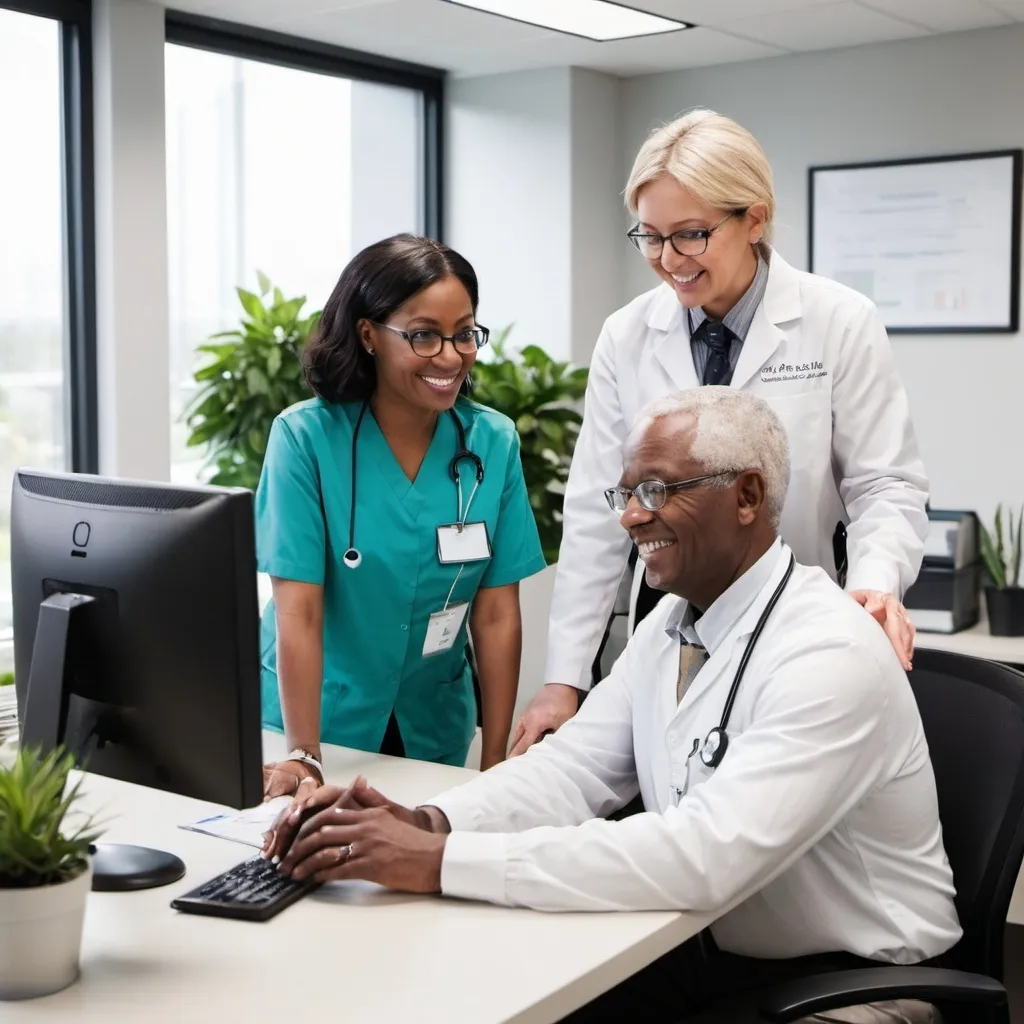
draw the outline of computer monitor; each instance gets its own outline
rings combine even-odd
[[[207,801],[238,807],[253,806],[262,799],[258,606],[252,493],[243,489],[173,485],[19,469],[14,475],[11,511],[11,550],[16,684],[22,745],[51,750],[58,742],[70,750],[89,771]],[[171,881],[183,874],[185,865],[171,855],[136,847],[100,846],[94,858],[94,889],[142,888]]]

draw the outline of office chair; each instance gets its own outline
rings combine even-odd
[[[956,883],[956,906],[963,933],[962,940],[933,966],[883,966],[824,974],[776,986],[760,994],[759,1016],[773,1024],[789,1024],[813,1014],[884,1000],[917,999],[937,1006],[947,1024],[1010,1024],[1006,992],[1002,984],[1004,930],[1011,896],[1024,855],[1024,674],[1001,664],[947,652],[918,649],[909,678],[919,707],[935,773],[944,843]]]

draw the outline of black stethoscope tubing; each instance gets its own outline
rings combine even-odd
[[[717,768],[724,756],[728,746],[727,727],[737,695],[739,686],[754,648],[764,629],[768,619],[778,602],[793,572],[796,557],[791,553],[789,563],[783,576],[761,614],[748,641],[730,688],[719,724],[709,731],[700,750],[701,761],[709,768]]]
[[[361,564],[362,558],[361,553],[355,546],[355,537],[358,439],[363,419],[368,408],[368,402],[364,401],[354,428],[351,445],[351,472],[349,545],[343,556],[343,562],[347,568],[355,569]],[[465,460],[472,462],[475,471],[477,486],[483,481],[484,473],[483,462],[474,452],[467,448],[464,428],[459,417],[453,407],[448,412],[453,421],[457,437],[456,451],[449,463],[449,473],[461,496],[461,487],[459,473],[459,463]],[[462,517],[461,499],[460,495],[458,515]]]

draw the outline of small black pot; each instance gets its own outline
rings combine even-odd
[[[1024,636],[1024,587],[1011,587],[1005,588],[985,587],[985,593],[990,634],[996,636]]]

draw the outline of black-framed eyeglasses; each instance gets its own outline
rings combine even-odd
[[[404,339],[410,346],[415,354],[427,359],[441,353],[445,342],[451,342],[457,354],[473,354],[489,341],[489,329],[479,325],[462,329],[451,336],[445,336],[436,331],[428,329],[421,329],[406,331],[384,324],[372,322],[375,326],[388,330]]]
[[[656,233],[639,231],[639,224],[628,231],[627,236],[642,255],[648,259],[658,259],[662,254],[664,243],[668,241],[676,253],[682,256],[699,256],[705,253],[710,237],[721,225],[734,216],[741,216],[746,213],[746,209],[737,209],[730,212],[710,228],[704,229],[684,229],[665,236]]]
[[[656,478],[643,481],[632,489],[618,486],[606,489],[604,493],[609,506],[613,511],[621,513],[625,511],[632,496],[636,496],[641,505],[649,511],[656,511],[663,507],[669,493],[698,487],[702,484],[715,479],[738,476],[737,471],[725,470],[672,483],[668,483]]]

